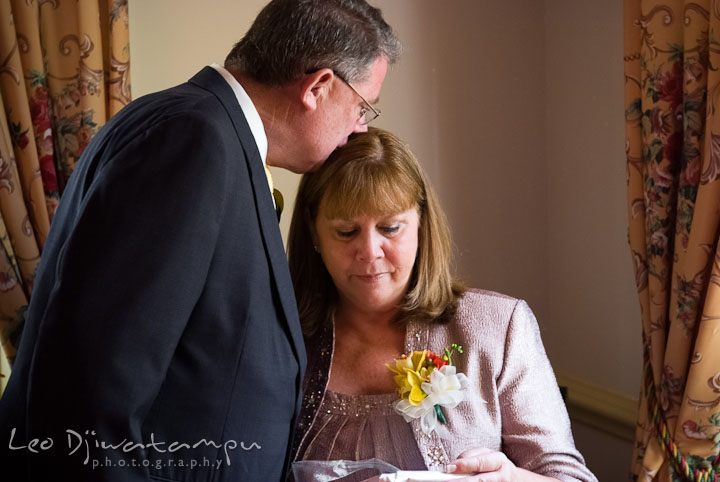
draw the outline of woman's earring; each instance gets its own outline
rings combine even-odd
[[[317,245],[313,245],[315,252],[319,253],[319,249],[318,249]]]

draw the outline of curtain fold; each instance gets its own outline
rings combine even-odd
[[[99,128],[115,113],[130,101],[128,7],[127,0],[10,0],[0,2],[0,245],[0,397],[7,382],[21,335],[24,317],[32,291],[35,274],[52,219],[64,186],[82,152]]]
[[[720,5],[719,1],[670,1],[624,0],[624,22],[625,101],[629,239],[642,317],[643,378],[631,475],[633,481],[715,481],[720,441],[720,264],[717,239],[720,216],[720,72]]]

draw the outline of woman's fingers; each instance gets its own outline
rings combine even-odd
[[[481,473],[494,472],[502,470],[504,465],[510,462],[503,453],[485,449],[475,452],[472,449],[463,453],[460,457],[447,467],[448,473]]]
[[[515,482],[499,472],[487,472],[483,473],[474,475],[469,475],[465,477],[457,479],[453,479],[452,482]]]
[[[467,450],[461,454],[457,459],[447,466],[447,473],[465,474],[469,476],[458,480],[455,482],[513,482],[515,478],[517,469],[513,462],[508,459],[504,453],[478,447]]]
[[[497,451],[495,451],[484,447],[474,447],[464,451],[459,454],[458,459],[476,456],[489,453],[493,453]]]

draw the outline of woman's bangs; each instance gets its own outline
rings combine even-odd
[[[348,175],[328,186],[323,199],[323,215],[330,219],[351,219],[359,215],[382,216],[391,215],[406,211],[418,204],[417,187],[406,177],[395,176],[391,173],[381,169],[371,169],[354,176]]]

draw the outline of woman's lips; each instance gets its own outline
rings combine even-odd
[[[355,275],[355,277],[362,281],[370,283],[373,282],[379,281],[386,273],[376,273],[378,274],[362,275]]]

